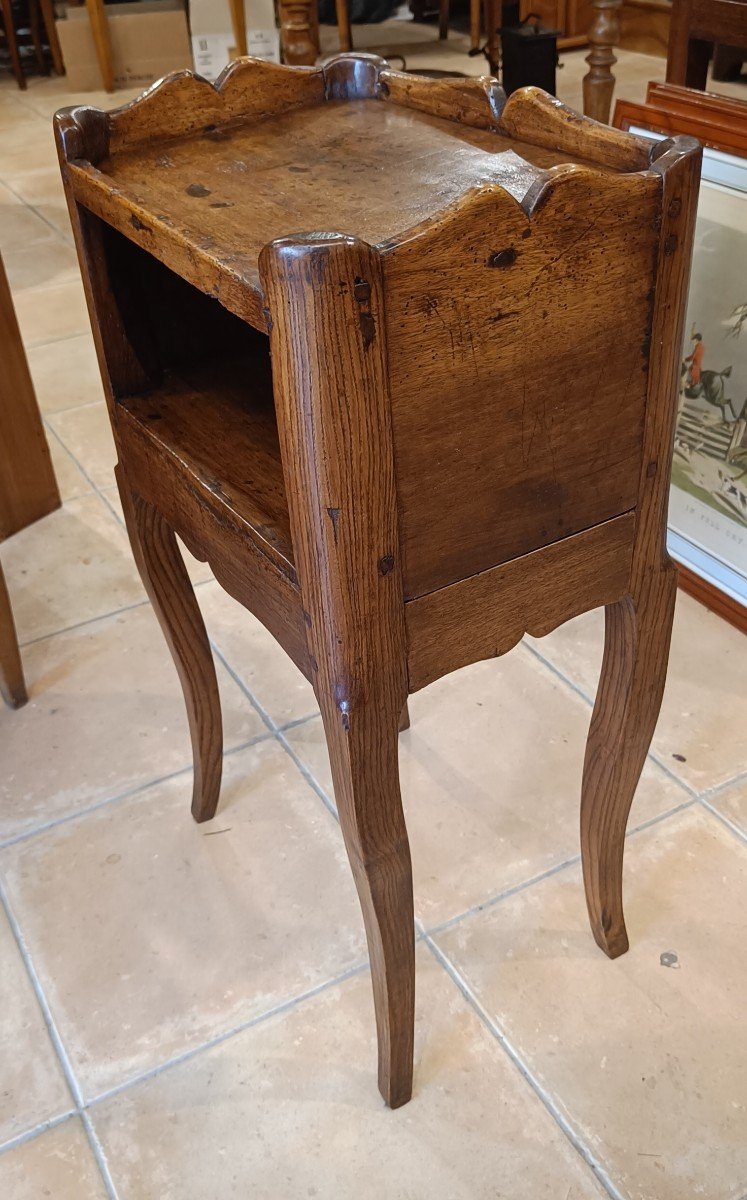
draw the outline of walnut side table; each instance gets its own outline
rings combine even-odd
[[[215,814],[221,773],[221,721],[215,673],[203,623],[173,533],[210,565],[221,584],[261,620],[315,687],[328,743],[340,821],[367,926],[379,1044],[379,1086],[391,1107],[408,1101],[412,1084],[414,945],[410,855],[399,790],[397,737],[408,694],[461,666],[508,651],[527,632],[541,636],[582,611],[606,605],[606,639],[600,686],[589,735],[582,787],[581,837],[586,895],[594,938],[611,958],[628,948],[620,893],[626,818],[656,723],[666,668],[677,577],[665,549],[665,522],[682,330],[699,168],[698,143],[679,137],[656,145],[586,120],[534,88],[505,97],[493,80],[430,81],[395,72],[372,56],[350,54],[319,68],[290,68],[241,59],[213,86],[187,73],[172,74],[132,104],[109,113],[81,106],[55,117],[61,162],[119,458],[117,472],[133,550],[182,678],[196,760],[192,812],[199,822]]]

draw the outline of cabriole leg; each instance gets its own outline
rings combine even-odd
[[[581,839],[584,879],[589,916],[596,943],[613,959],[629,949],[622,904],[623,851],[628,814],[658,718],[664,687],[676,593],[676,570],[670,566],[648,577],[637,598],[629,595],[606,608],[605,648],[599,686],[588,738],[583,777],[581,813]]]
[[[219,693],[213,659],[202,616],[173,531],[154,507],[131,492],[122,468],[117,466],[116,474],[132,549],[141,577],[169,646],[180,677],[186,703],[194,760],[192,815],[198,823],[214,817],[219,796],[222,766],[222,725]]]
[[[396,1108],[410,1100],[412,1088],[415,972],[413,895],[410,853],[400,795],[397,738],[399,714],[373,702],[343,714],[332,700],[321,705],[332,768],[335,795],[347,851],[363,912],[371,965],[378,1039],[378,1080],[381,1093],[389,1107]]]

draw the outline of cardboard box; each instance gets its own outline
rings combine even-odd
[[[168,72],[191,67],[191,51],[185,11],[179,0],[141,0],[141,2],[107,5],[106,12],[111,44],[116,87],[147,86]],[[83,92],[102,89],[102,80],[87,11],[85,7],[69,7],[66,19],[56,21],[67,76],[66,83],[70,90]]]
[[[237,56],[238,52],[235,42],[228,0],[190,0],[189,7],[194,69],[197,73],[213,82],[227,64]],[[279,32],[275,24],[274,0],[244,0],[248,55],[279,63],[280,59]]]

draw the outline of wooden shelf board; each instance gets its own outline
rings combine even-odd
[[[240,358],[229,362],[189,367],[167,372],[161,385],[151,392],[120,400],[117,411],[125,436],[133,426],[155,446],[165,470],[176,472],[214,508],[221,508],[243,526],[256,545],[293,583],[296,577],[268,361],[267,367]]]

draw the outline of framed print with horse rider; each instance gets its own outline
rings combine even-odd
[[[617,101],[614,125],[654,139],[680,132],[699,137],[705,144],[688,305],[681,362],[679,399],[670,496],[668,549],[680,568],[680,585],[734,624],[747,630],[747,156],[717,148],[717,123],[703,125],[702,94],[679,88],[653,88],[654,102],[643,105]],[[733,135],[735,105],[743,134],[747,134],[747,103],[709,95],[706,106],[712,113],[723,99]],[[667,111],[667,92],[676,92],[674,111]],[[692,104],[693,121],[687,119],[688,105]]]

